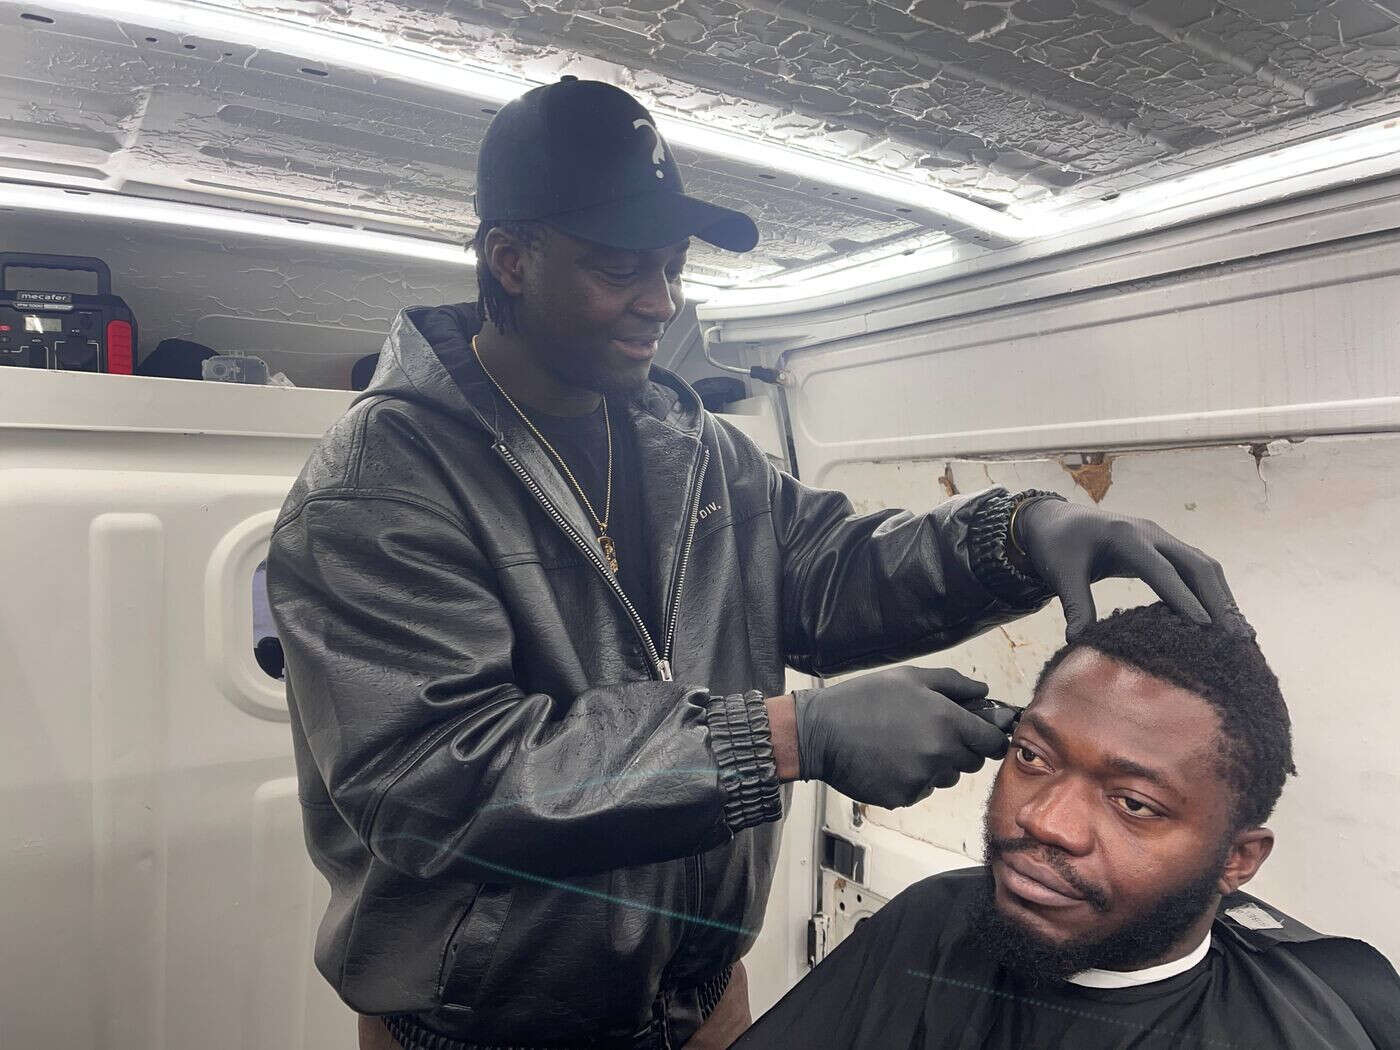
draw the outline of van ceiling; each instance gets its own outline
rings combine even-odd
[[[540,83],[566,72],[609,79],[644,95],[655,108],[939,188],[986,207],[989,216],[1036,201],[1094,199],[1394,114],[1400,103],[1400,0],[744,0],[630,0],[245,0],[17,3],[0,0],[0,179],[205,203],[461,242],[472,234],[473,158],[496,103],[295,53],[270,30],[261,45],[169,31],[169,9],[229,10],[502,71]],[[724,156],[677,149],[691,192],[754,214],[762,233],[760,248],[744,258],[705,248],[692,257],[698,278],[726,287],[953,240],[988,242],[986,236],[929,208]]]

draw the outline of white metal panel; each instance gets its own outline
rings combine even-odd
[[[146,446],[154,450],[161,441],[187,464],[192,456],[217,456],[215,437],[245,438],[242,448],[249,456],[271,455],[272,459],[244,460],[240,471],[221,458],[219,467],[235,473],[260,473],[263,466],[295,467],[293,477],[313,444],[348,407],[353,396],[346,391],[288,389],[277,387],[13,368],[0,374],[0,432],[6,437],[2,452],[7,464],[34,463],[21,457],[21,450],[48,450],[71,461],[76,449],[91,447],[100,469],[153,469],[145,453],[120,447],[131,437],[147,436]],[[162,468],[176,460],[161,459]]]
[[[917,456],[979,456],[1041,451],[1255,439],[1280,435],[1383,431],[1400,427],[1400,271],[1395,262],[1400,239],[1378,236],[1122,285],[855,338],[791,356],[787,366],[795,381],[790,397],[799,465],[818,484],[835,463]]]
[[[311,966],[311,942],[326,890],[305,854],[281,689],[251,677],[251,580],[273,515],[316,437],[348,403],[351,395],[316,391],[222,388],[176,381],[7,370],[0,378],[0,657],[6,732],[0,736],[0,937],[9,960],[0,989],[0,1044],[74,1050],[147,1050],[161,1047],[326,1050],[354,1045],[353,1017]]]
[[[94,1004],[100,1043],[128,1046],[140,1042],[163,1046],[161,1018],[165,1011],[166,925],[163,896],[168,873],[163,829],[168,817],[165,797],[160,788],[167,745],[168,697],[162,687],[167,653],[164,599],[164,524],[156,514],[109,512],[92,516],[88,529],[91,669],[92,827],[94,871],[94,946],[97,957],[110,960],[127,958],[127,965],[98,968]],[[24,487],[36,497],[49,477]]]
[[[813,856],[813,846],[816,830],[818,789],[813,783],[794,783],[787,813],[771,892],[760,936],[744,960],[748,976],[750,1004],[753,1016],[757,1017],[772,1007],[807,971],[807,925],[815,909],[816,874]]]

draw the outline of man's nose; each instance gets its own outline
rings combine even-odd
[[[683,302],[678,283],[674,284],[666,278],[665,270],[658,270],[647,277],[632,304],[633,312],[641,316],[659,323],[669,323],[679,311]]]
[[[1093,837],[1091,787],[1073,781],[1057,779],[1045,785],[1018,810],[1016,817],[1017,825],[1031,838],[1045,845],[1058,848],[1069,855],[1084,856],[1092,849]]]

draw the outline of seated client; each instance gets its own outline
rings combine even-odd
[[[1254,641],[1183,620],[1161,604],[1114,613],[1047,662],[1001,766],[985,812],[985,866],[939,875],[912,886],[865,922],[734,1045],[745,1050],[884,1048],[891,1050],[1177,1050],[1391,1050],[1400,1046],[1400,977],[1383,956],[1362,941],[1318,934],[1270,905],[1240,891],[1270,855],[1275,835],[1264,826],[1292,769],[1289,715],[1274,675]]]

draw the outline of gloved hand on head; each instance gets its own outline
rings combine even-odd
[[[1012,518],[1008,557],[1024,556],[1030,570],[1059,595],[1066,620],[1066,637],[1071,641],[1098,618],[1090,584],[1110,577],[1139,578],[1148,584],[1164,602],[1182,616],[1197,623],[1213,623],[1228,631],[1251,635],[1255,633],[1238,609],[1219,562],[1150,521],[1071,503],[1056,495],[1037,493],[1024,501]]]

